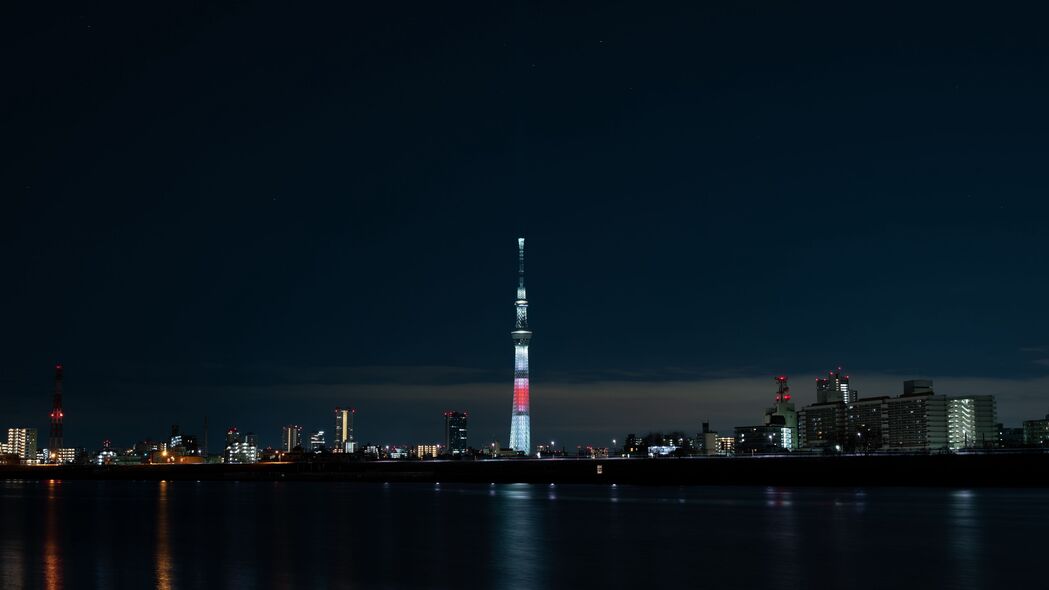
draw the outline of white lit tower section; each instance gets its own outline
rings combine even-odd
[[[515,327],[511,333],[515,351],[514,387],[510,437],[510,448],[526,455],[530,453],[529,371],[528,348],[532,333],[528,326],[527,313],[527,305],[524,277],[524,238],[518,238],[519,258],[519,276],[516,301],[515,302],[516,316]]]

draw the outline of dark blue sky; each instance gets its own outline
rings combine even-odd
[[[708,416],[722,429],[757,420],[777,372],[792,375],[799,402],[814,401],[809,379],[839,363],[848,366],[861,393],[893,393],[896,381],[919,375],[1000,396],[1000,412],[1007,423],[1049,411],[1049,318],[1046,314],[1049,190],[1049,55],[1041,10],[963,3],[903,7],[769,3],[657,6],[646,3],[516,3],[391,3],[322,7],[291,4],[4,5],[2,127],[0,390],[5,424],[46,428],[52,363],[67,365],[67,439],[82,446],[161,436],[174,421],[195,432],[207,413],[213,441],[229,423],[276,443],[282,422],[327,428],[333,405],[356,405],[364,440],[418,442],[439,439],[442,408],[470,409],[474,444],[507,436],[511,394],[515,237],[528,237],[535,441],[554,436],[571,444],[663,427],[693,430]]]

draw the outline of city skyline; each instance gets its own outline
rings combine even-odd
[[[287,450],[288,428],[298,429],[295,437],[305,443],[308,434],[323,437],[326,448],[335,452],[360,451],[364,445],[396,445],[407,446],[422,443],[439,445],[442,439],[447,440],[448,417],[453,415],[458,416],[459,412],[441,411],[444,420],[443,428],[435,426],[436,422],[431,415],[428,425],[414,431],[399,429],[400,435],[375,432],[362,439],[354,432],[357,409],[334,407],[336,419],[333,435],[326,435],[327,428],[313,416],[305,418],[301,423],[321,426],[316,430],[297,426],[288,426],[286,421],[279,427],[280,435],[237,421],[228,422],[231,433],[242,429],[253,438],[259,450],[266,448]],[[655,422],[637,418],[645,415],[644,404],[633,406],[628,419],[605,424],[598,428],[598,435],[592,426],[588,437],[586,428],[557,430],[551,429],[546,432],[559,432],[562,436],[543,437],[539,440],[560,440],[556,447],[596,447],[617,439],[622,440],[623,433],[686,432],[702,437],[702,429],[712,424],[726,432],[736,424],[755,422],[760,415],[760,403],[753,401],[768,397],[767,377],[744,380],[755,384],[756,390],[748,390],[746,400],[754,403],[744,408],[734,418],[721,415],[712,417],[710,413],[694,413],[682,418],[680,408],[689,405],[685,403],[669,410],[677,416],[676,421]],[[845,405],[860,403],[897,396],[901,393],[909,395],[917,391],[916,387],[933,392],[932,379],[902,379],[898,377],[879,376],[869,384],[877,384],[878,389],[869,393],[850,388],[851,398]],[[817,377],[810,397],[804,394],[796,399],[787,384],[787,375],[776,376],[775,380],[779,385],[774,408],[767,411],[766,416],[782,403],[798,404],[797,410],[802,410],[811,405],[823,405],[829,402],[824,394],[827,381],[835,382],[839,377],[846,388],[852,379],[848,374],[841,378],[842,366],[826,373],[829,377]],[[132,443],[165,439],[156,432],[124,436],[120,433],[135,430],[129,426],[110,433],[98,443],[77,441],[64,447],[70,450],[74,448],[92,449],[96,446],[106,447],[113,441]],[[1011,396],[995,393],[991,380],[982,388],[974,391],[957,389],[957,382],[948,379],[946,388],[939,385],[935,388],[937,393],[950,399],[985,396],[1009,400]],[[1038,410],[1026,413],[1010,407],[1007,400],[1004,412],[996,412],[997,422],[1006,428],[1016,428],[1025,421],[1042,419]],[[483,425],[471,438],[470,447],[480,450],[490,444],[504,445],[507,441],[497,436],[484,436],[491,425]],[[192,435],[194,441],[203,440],[202,451],[207,449],[208,422],[205,415],[200,433],[188,422],[182,422],[182,431]],[[58,364],[55,373],[56,392],[60,392],[64,373],[63,366]],[[636,401],[632,396],[607,395],[606,400],[612,403]],[[39,429],[34,422],[22,423],[10,423],[7,427]],[[843,402],[844,390],[842,386],[842,395],[829,401]],[[179,423],[174,422],[172,436],[178,433]],[[886,379],[894,380],[891,386],[885,386]],[[731,382],[710,380],[714,384]],[[760,388],[761,382],[765,384],[765,391]],[[566,400],[576,404],[580,400]],[[43,441],[38,448],[45,448]],[[614,447],[614,442],[606,446]],[[49,442],[46,448],[53,447]]]
[[[1049,83],[1035,18],[1004,17],[954,6],[948,13],[923,5],[907,11],[698,5],[664,6],[638,19],[627,4],[562,6],[412,7],[329,7],[326,19],[255,5],[216,7],[204,19],[190,6],[125,9],[100,5],[68,19],[32,5],[13,7],[11,108],[5,109],[0,260],[7,288],[1,291],[0,402],[10,424],[35,425],[45,440],[54,362],[67,363],[64,438],[89,445],[131,425],[140,438],[178,424],[242,425],[269,438],[288,422],[331,431],[330,409],[350,402],[361,411],[362,429],[399,438],[422,431],[447,407],[468,408],[477,438],[506,438],[508,241],[526,235],[541,345],[531,353],[533,438],[583,443],[620,433],[627,417],[683,429],[696,417],[729,424],[752,424],[768,375],[792,374],[798,399],[830,367],[846,365],[860,394],[894,391],[896,380],[931,377],[953,393],[994,393],[1007,424],[1044,414],[1049,403],[1049,316],[1044,310],[1047,191],[1042,138],[1049,132]]]

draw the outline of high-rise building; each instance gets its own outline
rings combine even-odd
[[[310,434],[309,441],[309,446],[308,450],[311,452],[319,452],[325,450],[326,444],[325,431],[321,430]]]
[[[949,431],[947,416],[947,400],[945,396],[928,393],[912,392],[899,397],[885,400],[884,436],[886,447],[892,450],[915,451],[940,450],[947,448]]]
[[[240,440],[240,434],[235,426],[231,426],[228,430],[226,434],[226,447],[230,446],[231,444]]]
[[[810,449],[840,450],[844,443],[844,434],[846,419],[846,406],[841,402],[828,402],[809,405],[801,409],[798,413],[798,427],[799,447]]]
[[[966,448],[992,448],[998,446],[999,438],[996,398],[992,395],[969,395],[949,398],[950,403],[957,403],[962,400],[966,400],[966,404],[971,409],[973,416],[971,425],[965,434],[956,438],[966,444]]]
[[[35,461],[37,456],[37,430],[34,428],[9,428],[7,434],[7,443],[5,447],[7,453],[17,455],[21,462]]]
[[[337,408],[335,410],[335,438],[333,442],[333,452],[339,452],[352,453],[356,451],[356,442],[354,436],[354,420],[356,410],[351,408]]]
[[[997,441],[996,412],[993,396],[976,396],[954,397],[948,399],[948,409],[949,448],[954,450],[992,447]]]
[[[881,449],[885,444],[885,401],[891,398],[885,396],[853,400],[847,407],[846,424],[844,435],[847,450],[854,452],[871,452]]]
[[[530,339],[532,334],[528,324],[527,311],[528,304],[526,294],[524,275],[524,238],[518,238],[519,266],[517,296],[515,301],[516,317],[515,326],[511,334],[515,351],[514,387],[510,437],[510,447],[515,451],[526,454],[530,454],[530,404],[529,361],[528,356]]]
[[[859,399],[855,398],[855,390],[851,390],[852,399],[848,404],[836,401],[811,405],[799,412],[799,434],[802,446],[808,448],[832,448],[853,452],[871,452],[882,450],[921,452],[995,447],[999,438],[995,398],[991,395],[977,395],[950,397],[935,394],[932,380],[904,380],[902,396],[894,398],[886,396]],[[819,383],[833,383],[832,378]]]
[[[290,425],[282,427],[282,441],[281,445],[284,451],[289,452],[296,448],[301,446],[302,440],[302,427],[295,425]]]
[[[63,368],[61,364],[57,364],[55,368],[55,381],[53,397],[53,407],[50,417],[49,451],[54,454],[60,449],[64,447],[64,439],[63,428],[64,414],[62,406],[63,386]]]
[[[231,427],[227,432],[226,440],[227,442],[224,457],[224,462],[230,464],[235,464],[254,463],[258,462],[259,454],[257,436],[252,433],[239,434],[235,427]]]
[[[825,403],[842,402],[847,404],[852,402],[855,398],[854,392],[850,388],[850,379],[848,375],[842,375],[842,368],[838,367],[836,371],[829,371],[827,378],[817,378],[816,382],[817,394],[817,403]]]
[[[449,411],[444,413],[445,423],[445,451],[454,456],[458,456],[467,452],[467,432],[468,414],[464,412]]]

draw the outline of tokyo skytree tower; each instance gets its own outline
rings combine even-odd
[[[528,348],[532,333],[528,326],[527,313],[527,305],[524,277],[524,238],[518,238],[519,266],[517,295],[515,303],[516,313],[516,320],[514,329],[511,333],[515,351],[515,361],[513,403],[511,421],[510,448],[528,455],[530,451],[529,369],[528,358]]]

